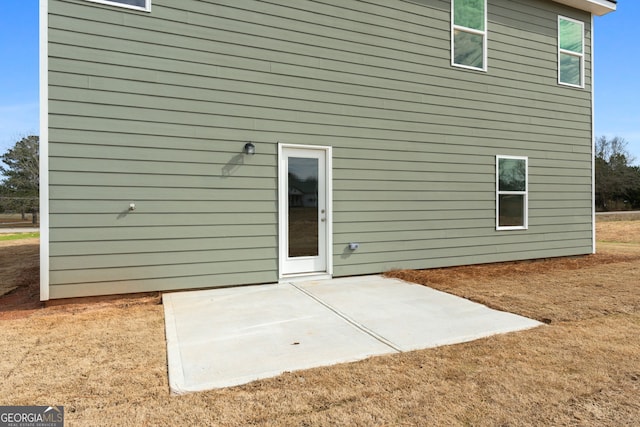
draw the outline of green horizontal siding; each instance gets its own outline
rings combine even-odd
[[[511,247],[508,256],[505,252],[498,253],[487,247],[475,247],[471,249],[442,251],[434,250],[429,253],[421,253],[422,258],[413,258],[409,256],[401,262],[387,259],[383,256],[379,256],[368,263],[356,264],[352,263],[344,267],[344,275],[362,275],[374,268],[381,268],[385,271],[397,269],[421,269],[454,266],[472,264],[526,260],[530,259],[580,255],[584,254],[584,250],[568,245],[555,248],[545,243],[536,250],[529,248],[522,249],[518,245]]]
[[[155,0],[150,14],[78,0],[51,0],[49,7],[49,144],[51,297],[263,283],[277,281],[277,143],[333,146],[334,268],[336,275],[377,273],[392,268],[422,268],[587,253],[591,251],[591,131],[590,15],[547,0],[489,0],[487,73],[464,70],[450,66],[450,2],[446,0],[343,1]],[[508,232],[495,230],[495,155],[529,156],[529,230]],[[557,85],[557,14],[584,20],[587,35],[585,90]],[[256,145],[257,155],[242,156],[241,149],[248,140]],[[345,251],[348,242],[361,242],[358,252]]]
[[[151,252],[139,253],[142,247],[130,245],[122,248],[122,253],[112,254],[80,254],[82,262],[81,268],[75,260],[67,256],[61,257],[56,263],[60,270],[72,271],[103,268],[110,268],[114,265],[125,267],[134,267],[174,265],[188,265],[212,263],[212,259],[219,263],[235,262],[246,257],[253,259],[271,260],[278,256],[272,248],[259,248],[254,245],[231,250],[225,248],[219,249],[208,248],[200,250],[184,250],[178,251],[171,245],[166,245],[164,251],[160,250],[155,242],[156,250]],[[124,251],[136,250],[134,257]],[[154,249],[147,246],[144,250]]]
[[[75,227],[65,228],[57,226],[51,230],[51,238],[53,242],[73,242],[80,251],[84,243],[101,242],[108,242],[126,240],[134,241],[143,239],[155,240],[189,238],[198,239],[214,238],[223,239],[230,237],[239,239],[235,244],[240,245],[243,238],[251,239],[255,238],[256,242],[260,241],[261,236],[272,238],[271,242],[275,242],[275,227],[267,224],[231,225],[226,224],[214,225],[204,225],[191,223],[185,224],[177,224],[170,226],[160,226],[152,227],[148,226],[134,227]],[[104,250],[108,252],[110,243],[106,243]],[[229,245],[233,241],[224,240]]]
[[[277,281],[277,275],[271,271],[244,271],[233,273],[226,273],[218,272],[211,274],[192,275],[175,277],[155,277],[146,279],[134,280],[130,279],[105,282],[65,283],[52,286],[50,292],[52,299],[101,294],[119,294],[135,292],[162,291],[181,289],[194,289],[210,287],[217,287],[239,285],[250,283],[272,283]]]
[[[70,240],[58,242],[52,245],[59,256],[80,255],[109,255],[153,253],[163,252],[172,253],[182,252],[205,251],[226,251],[233,254],[235,250],[239,250],[274,248],[275,240],[272,236],[273,230],[265,228],[253,227],[248,227],[250,231],[254,231],[256,235],[243,237],[243,232],[238,229],[228,229],[222,233],[215,233],[216,230],[204,228],[206,235],[211,237],[200,237],[203,231],[193,226],[193,233],[175,228],[164,228],[163,238],[152,238],[142,232],[125,237],[121,235],[103,235],[103,240],[97,240],[80,245],[77,241]],[[159,230],[148,229],[157,236]],[[82,236],[81,232],[73,230],[78,236]],[[221,257],[223,252],[215,252]],[[228,250],[232,245],[234,250]],[[136,258],[129,257],[130,261]],[[71,264],[67,263],[67,269]],[[106,246],[104,242],[109,242]]]

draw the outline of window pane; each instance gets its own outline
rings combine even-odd
[[[458,30],[454,30],[454,64],[463,65],[479,68],[484,68],[483,57],[484,50],[483,46],[484,38],[482,35],[478,35]]]
[[[499,161],[499,191],[526,191],[526,163],[524,159],[509,159],[501,158]]]
[[[150,10],[150,4],[151,0],[87,0],[90,1],[106,4],[108,5],[115,6],[121,5],[127,7],[125,6],[130,6],[134,8],[139,8],[145,10]]]
[[[582,25],[576,22],[560,19],[560,48],[562,49],[571,51],[577,53],[583,53],[583,29]]]
[[[146,1],[148,0],[110,0],[115,2],[129,5],[142,7],[146,7]]]
[[[520,226],[524,226],[524,195],[499,195],[499,227]]]
[[[571,84],[579,86],[582,84],[581,79],[581,58],[576,56],[562,53],[560,55],[560,80],[562,83]]]
[[[454,24],[465,27],[477,30],[484,31],[484,27],[485,21],[484,16],[485,0],[455,0],[454,9]]]

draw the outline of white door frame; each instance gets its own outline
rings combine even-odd
[[[278,217],[279,247],[278,255],[279,275],[280,279],[315,276],[331,276],[333,272],[333,255],[332,250],[333,242],[332,238],[333,234],[332,181],[332,147],[326,146],[303,145],[278,143],[278,207],[279,213]],[[325,225],[323,236],[319,236],[319,239],[324,238],[325,243],[323,252],[319,255],[325,257],[325,267],[324,271],[302,272],[292,272],[288,263],[288,202],[288,171],[285,155],[285,150],[306,150],[324,153],[325,173],[324,181],[325,195],[325,211],[323,215]]]

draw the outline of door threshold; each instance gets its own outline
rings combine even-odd
[[[312,273],[308,274],[297,274],[285,275],[280,278],[278,283],[282,284],[283,283],[302,282],[307,281],[324,280],[328,280],[332,279],[332,275],[325,273]]]

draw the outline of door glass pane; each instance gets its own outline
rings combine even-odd
[[[288,215],[289,257],[315,256],[319,255],[318,242],[318,170],[319,166],[318,159],[289,157],[288,162]]]

